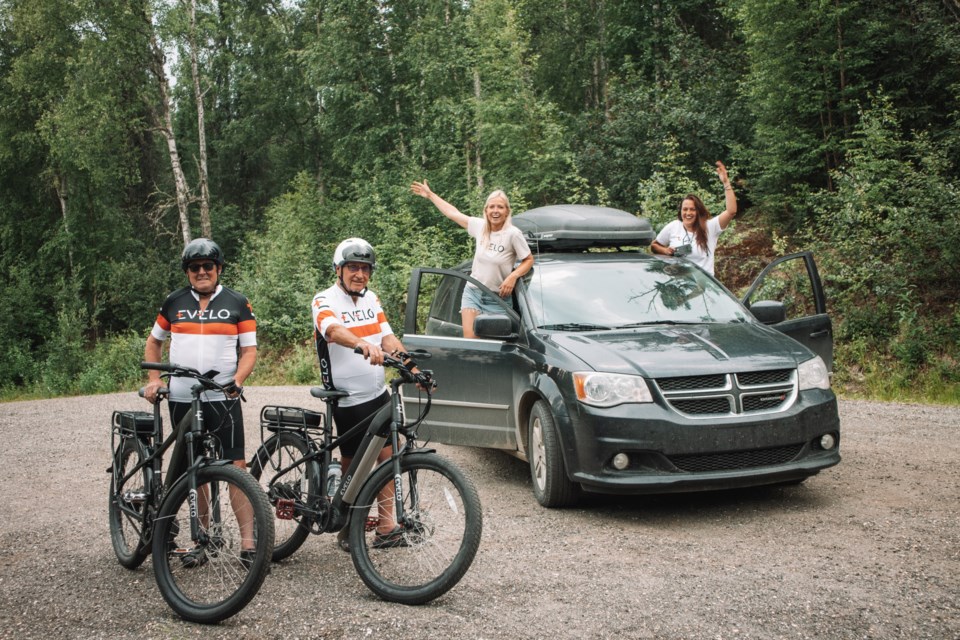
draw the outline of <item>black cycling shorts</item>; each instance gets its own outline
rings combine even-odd
[[[220,459],[231,460],[245,460],[244,428],[242,412],[239,399],[230,400],[202,402],[205,431],[215,434],[220,444]],[[187,414],[191,407],[191,403],[169,401],[172,428],[176,428],[182,418]]]
[[[334,421],[336,425],[337,435],[341,436],[360,422],[369,417],[390,401],[390,394],[385,391],[382,395],[372,400],[357,405],[346,407],[337,406],[334,412]],[[356,453],[366,431],[362,429],[357,435],[346,440],[338,447],[343,457],[352,458]]]

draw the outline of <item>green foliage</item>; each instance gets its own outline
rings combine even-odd
[[[835,307],[842,310],[843,319],[838,333],[843,339],[874,344],[898,360],[905,370],[914,372],[943,358],[955,359],[960,353],[956,318],[929,314],[929,309],[945,309],[960,289],[960,219],[954,214],[960,206],[960,183],[941,146],[931,142],[926,136],[906,137],[890,99],[880,95],[862,114],[851,145],[849,164],[835,175],[836,192],[821,192],[816,198],[818,216],[815,238]]]
[[[85,358],[86,362],[76,379],[72,391],[84,395],[113,392],[134,388],[141,384],[144,376],[139,364],[144,352],[146,341],[143,337],[131,331],[121,335],[111,336],[98,342],[93,350]]]
[[[55,394],[71,393],[76,387],[76,379],[86,365],[84,346],[83,328],[87,325],[88,315],[85,308],[79,305],[64,305],[57,315],[57,328],[46,345],[46,361],[42,371],[42,385],[46,391]],[[72,298],[75,294],[75,288],[65,287],[64,298]]]
[[[325,217],[333,210],[322,206],[316,186],[305,174],[300,174],[291,186],[292,191],[276,199],[266,211],[266,229],[249,235],[237,268],[235,288],[248,297],[257,316],[258,334],[266,344],[284,345],[301,342],[310,336],[310,303],[323,273],[329,273],[327,257],[333,254],[323,249],[336,225]]]
[[[473,254],[468,236],[407,190],[411,180],[428,179],[436,192],[472,216],[495,187],[507,190],[516,211],[553,202],[599,203],[642,213],[658,228],[673,218],[682,195],[698,192],[713,212],[722,206],[712,162],[723,159],[736,177],[741,210],[777,240],[774,249],[815,248],[837,326],[838,378],[871,390],[870,377],[900,367],[904,390],[916,379],[946,391],[955,383],[960,337],[955,291],[960,290],[957,169],[960,157],[960,25],[950,4],[935,0],[798,3],[779,0],[558,3],[547,0],[375,3],[306,0],[298,3],[198,2],[196,47],[206,120],[213,234],[229,256],[224,283],[249,295],[258,317],[265,377],[280,381],[285,357],[296,382],[315,380],[309,321],[311,295],[334,282],[328,258],[341,238],[362,235],[376,246],[381,262],[370,286],[380,295],[396,332],[402,329],[407,276],[414,265],[452,266]],[[0,12],[0,389],[32,388],[48,394],[110,389],[131,375],[121,362],[153,318],[164,295],[184,282],[176,262],[181,244],[168,151],[154,125],[160,97],[149,67],[150,38],[156,38],[169,57],[175,134],[187,180],[198,185],[199,138],[185,3],[5,0]],[[758,256],[736,259],[744,277]]]

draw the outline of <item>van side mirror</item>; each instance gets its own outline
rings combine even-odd
[[[482,338],[508,341],[515,340],[519,337],[518,330],[515,321],[505,314],[482,314],[477,316],[474,322],[474,332],[478,338]]]
[[[784,304],[778,301],[762,300],[752,304],[749,309],[756,319],[762,323],[768,325],[781,323],[786,320],[786,309]]]

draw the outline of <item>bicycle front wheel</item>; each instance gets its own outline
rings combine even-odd
[[[112,546],[119,563],[126,568],[135,569],[141,565],[150,553],[147,531],[151,469],[144,467],[122,484],[121,479],[145,458],[144,446],[137,438],[122,438],[114,457],[111,480],[108,510]]]
[[[310,505],[315,503],[321,491],[320,466],[315,460],[309,460],[292,469],[273,483],[275,473],[307,455],[310,449],[307,442],[296,434],[282,432],[267,440],[257,451],[250,465],[250,474],[259,481],[264,491],[268,492],[268,500],[278,513],[277,505],[281,499],[292,500],[295,504]],[[310,533],[309,516],[295,509],[292,517],[277,517],[274,523],[276,536],[272,559],[276,562],[290,556],[301,547]]]
[[[471,565],[479,546],[482,530],[482,517],[480,501],[475,487],[454,464],[433,453],[406,454],[400,461],[400,489],[402,493],[404,513],[393,532],[385,535],[383,530],[395,521],[393,499],[396,486],[391,463],[384,465],[365,483],[351,512],[350,547],[354,565],[362,580],[372,591],[385,600],[406,604],[421,604],[437,598],[456,585]]]
[[[273,517],[265,495],[251,475],[231,464],[203,466],[196,471],[197,490],[195,501],[191,500],[187,475],[176,482],[161,504],[154,530],[153,548],[155,575],[161,594],[178,615],[189,621],[208,624],[219,622],[239,612],[258,592],[269,570],[274,538]],[[191,508],[195,508],[198,534],[191,534]]]

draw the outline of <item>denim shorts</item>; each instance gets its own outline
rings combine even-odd
[[[497,297],[489,294],[472,285],[467,284],[464,289],[461,301],[461,311],[465,309],[474,309],[481,313],[492,314],[503,313],[504,309],[502,305],[497,302]]]

